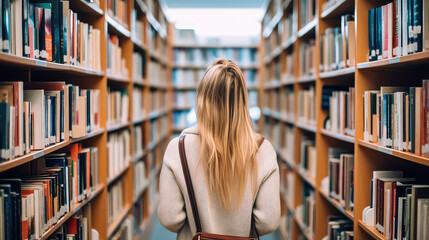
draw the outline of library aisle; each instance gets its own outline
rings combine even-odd
[[[159,179],[165,149],[170,140],[197,122],[195,111],[197,85],[211,61],[220,57],[232,60],[242,69],[248,90],[250,115],[255,129],[271,142],[277,154],[280,173],[281,223],[277,231],[260,239],[265,240],[323,240],[352,239],[387,240],[392,239],[429,240],[429,67],[429,0],[230,0],[220,1],[198,0],[0,0],[0,240],[40,239],[115,240],[167,240],[177,238],[160,224],[157,214],[159,199]]]

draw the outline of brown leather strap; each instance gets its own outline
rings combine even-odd
[[[187,158],[186,157],[184,141],[186,136],[185,134],[184,134],[180,136],[179,141],[179,151],[181,162],[182,168],[184,175],[189,197],[191,203],[192,211],[196,227],[197,233],[202,233],[201,223],[200,222],[198,210],[194,192],[192,183],[187,162]]]
[[[199,217],[199,215],[196,201],[192,182],[190,175],[186,157],[184,139],[185,141],[186,134],[182,134],[179,139],[179,152],[182,168],[184,174],[187,190],[191,205],[193,215],[196,227],[196,231],[198,235],[198,233],[202,233],[202,229]],[[249,238],[254,239],[258,239],[258,235],[254,221],[254,218],[252,213],[251,223],[251,227],[250,231]],[[261,146],[265,139],[262,135],[258,142],[258,148]]]

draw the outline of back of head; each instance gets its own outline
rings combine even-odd
[[[197,115],[199,132],[201,137],[201,149],[199,161],[204,166],[208,180],[209,186],[212,192],[216,193],[221,203],[225,208],[230,210],[233,206],[238,208],[243,196],[247,179],[251,178],[253,190],[255,190],[257,171],[256,157],[257,147],[257,137],[253,129],[253,123],[249,115],[247,89],[244,77],[241,71],[237,65],[231,61],[224,59],[217,59],[209,67],[199,84],[197,90],[197,105],[196,109]]]

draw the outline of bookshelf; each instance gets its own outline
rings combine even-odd
[[[263,122],[261,132],[272,142],[278,153],[281,179],[282,211],[283,218],[280,229],[283,239],[322,239],[327,235],[329,216],[339,216],[352,222],[352,231],[355,239],[388,239],[374,227],[366,225],[362,218],[362,211],[370,205],[372,193],[369,189],[374,171],[389,170],[402,170],[407,177],[413,177],[423,182],[428,172],[428,158],[408,151],[397,150],[364,140],[364,119],[362,109],[364,109],[364,92],[370,90],[380,90],[380,86],[422,86],[422,80],[429,76],[424,66],[429,62],[429,52],[425,51],[369,62],[369,50],[368,11],[393,1],[347,0],[330,1],[326,0],[304,1],[270,0],[262,23],[260,69],[262,78],[263,104]],[[353,155],[354,209],[347,209],[343,202],[333,196],[328,189],[329,182],[327,178],[333,160],[330,155],[333,148],[344,150]],[[354,13],[354,21],[347,19],[345,25],[355,37],[355,42],[350,44],[347,52],[349,61],[329,62],[326,56],[326,39],[330,32],[342,27],[342,16]],[[355,102],[347,108],[353,113],[347,116],[350,122],[345,123],[346,129],[335,128],[333,117],[327,124],[324,119],[344,113],[332,113],[331,103],[323,100],[328,91],[332,98],[337,91],[341,97],[348,96],[348,103]],[[301,109],[311,103],[300,104],[299,93],[314,88],[315,120],[301,119],[297,116],[309,110]],[[301,205],[309,204],[303,193],[309,189],[314,193],[314,223],[304,224]],[[303,152],[310,164],[312,154],[317,155],[315,177],[311,177],[311,164],[306,172],[302,167]],[[303,139],[314,142],[315,153],[301,147]],[[303,11],[303,6],[314,6],[314,19],[307,18],[311,11]],[[314,49],[309,54],[304,46],[314,40]],[[310,74],[304,74],[302,63],[311,69]]]
[[[173,122],[173,132],[178,135],[186,128],[192,126],[196,121],[195,109],[196,97],[196,90],[198,82],[203,76],[207,67],[214,59],[223,57],[234,61],[241,69],[246,79],[249,97],[249,107],[260,109],[259,97],[260,95],[260,86],[259,55],[259,46],[254,44],[242,44],[244,45],[221,43],[192,43],[189,41],[175,39],[173,50],[173,93],[174,97]],[[255,125],[257,126],[256,120]]]
[[[0,84],[5,81],[17,81],[26,84],[31,83],[59,81],[78,86],[82,89],[98,89],[100,94],[99,128],[92,130],[85,135],[68,139],[5,161],[0,162],[0,179],[30,176],[38,163],[51,154],[67,152],[74,144],[80,144],[84,147],[94,147],[98,149],[98,184],[84,200],[72,204],[69,211],[61,215],[53,226],[42,233],[40,239],[54,239],[56,232],[78,215],[90,211],[88,226],[98,231],[100,239],[110,239],[126,228],[132,227],[133,239],[142,239],[150,234],[156,218],[156,210],[158,195],[158,182],[163,154],[173,131],[171,120],[173,116],[171,75],[172,71],[172,27],[165,16],[162,3],[156,0],[100,0],[95,3],[85,0],[72,0],[69,7],[77,16],[80,21],[91,25],[100,31],[100,43],[96,46],[100,52],[100,69],[57,63],[0,52]],[[129,148],[121,149],[129,162],[111,176],[109,174],[109,160],[114,160],[108,149],[113,147],[109,143],[117,135],[121,135]],[[111,189],[122,183],[122,205],[118,206],[119,210],[113,221],[108,222],[108,194]],[[111,4],[121,4],[122,13],[114,11]],[[134,189],[134,180],[144,182],[138,189]],[[129,224],[130,218],[137,224]]]

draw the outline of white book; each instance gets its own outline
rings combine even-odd
[[[25,135],[25,153],[29,153],[30,151],[30,116],[31,112],[30,108],[31,102],[26,101],[25,103],[24,101],[24,117]]]
[[[429,224],[429,204],[425,204],[423,207],[423,214],[424,212],[423,221],[423,226],[428,226]],[[424,227],[423,230],[423,239],[429,239],[429,229],[428,227]]]
[[[45,124],[45,104],[44,89],[41,90],[24,90],[24,100],[32,103],[32,110],[34,114],[34,133],[33,140],[34,144],[33,149],[44,149]]]
[[[16,155],[15,150],[15,129],[16,125],[15,120],[15,107],[11,106],[10,109],[10,113],[9,118],[10,116],[9,140],[10,146],[9,154],[9,158],[11,159],[15,158]]]
[[[417,236],[416,240],[427,240],[423,237],[424,233],[424,229],[428,228],[428,225],[424,225],[425,216],[424,216],[427,211],[425,212],[423,207],[429,205],[429,199],[427,198],[421,198],[417,200],[417,227],[416,232]]]
[[[398,200],[398,214],[397,231],[397,240],[402,240],[402,231],[403,219],[404,203],[406,199],[406,197],[399,197]]]
[[[423,30],[422,28],[423,33],[422,37],[423,43],[423,51],[428,50],[429,50],[429,24],[427,24],[429,21],[429,1],[425,0],[422,1],[423,5],[423,11],[422,9],[423,17]]]
[[[402,1],[402,37],[402,56],[408,55],[408,4],[408,0],[399,0]]]
[[[377,207],[376,200],[375,195],[376,197],[376,189],[377,191],[376,185],[377,179],[382,178],[398,178],[403,177],[403,172],[401,171],[373,171],[373,187],[372,192],[373,190],[372,197],[372,203],[373,209],[376,209]],[[378,227],[377,228],[377,230],[380,226],[377,225],[375,221],[376,221],[376,218],[374,218],[374,226]]]

